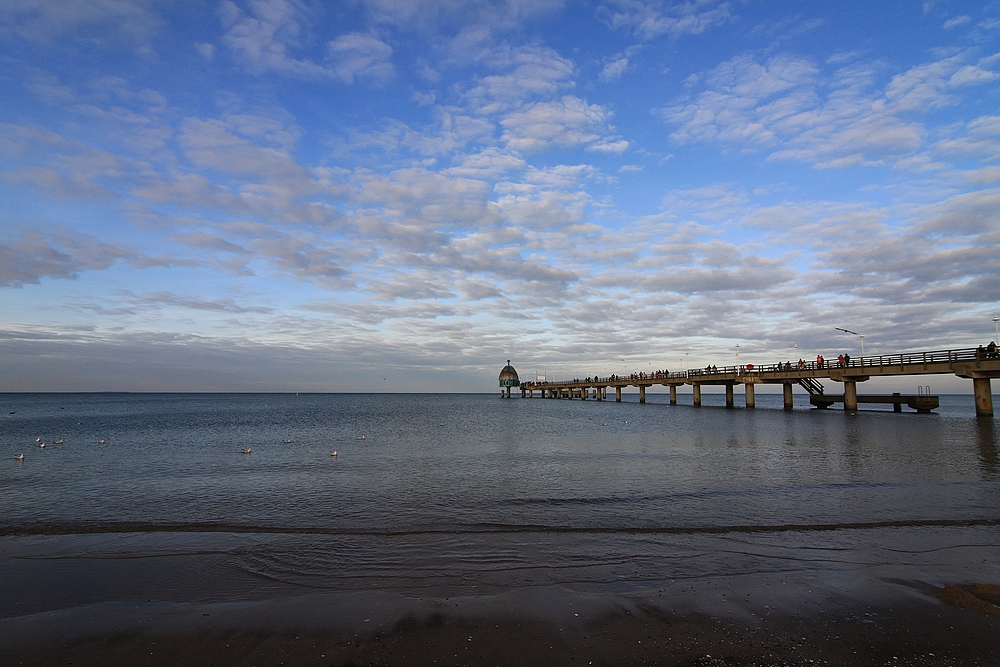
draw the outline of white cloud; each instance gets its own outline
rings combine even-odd
[[[576,96],[565,96],[558,100],[531,104],[502,118],[500,124],[504,129],[502,140],[513,149],[521,151],[540,151],[553,146],[564,148],[579,146],[611,152],[621,152],[628,148],[628,142],[615,137],[609,122],[613,114],[602,106],[589,104]]]
[[[967,15],[960,15],[952,18],[946,21],[942,26],[946,29],[950,29],[964,25],[965,25],[971,22],[971,17]]]
[[[788,56],[775,56],[761,63],[748,56],[736,57],[691,80],[695,90],[685,101],[662,109],[663,117],[676,127],[670,137],[682,143],[719,141],[744,148],[769,150],[771,160],[790,159],[830,168],[869,164],[888,158],[895,159],[922,148],[928,133],[922,124],[908,118],[916,112],[958,104],[958,89],[991,80],[998,75],[980,64],[967,64],[968,55],[960,54],[916,66],[892,78],[881,91],[875,83],[875,71],[860,64],[842,67],[825,74],[813,62]]]
[[[600,80],[605,81],[614,81],[620,79],[622,75],[626,72],[629,66],[629,59],[623,56],[615,59],[605,65],[599,75]]]
[[[676,3],[663,0],[607,0],[602,9],[612,27],[630,29],[639,37],[647,40],[666,35],[675,38],[685,34],[699,34],[710,28],[728,23],[734,18],[730,10],[728,2],[707,1]]]
[[[327,43],[325,56],[330,63],[318,63],[306,57],[297,57],[297,53],[309,51],[313,41],[311,30],[315,20],[313,7],[300,0],[248,0],[246,12],[231,0],[224,0],[220,6],[220,14],[226,31],[221,40],[252,70],[257,73],[276,72],[307,78],[331,78],[350,84],[358,77],[383,82],[393,74],[392,47],[369,34],[353,33],[341,35]]]
[[[332,68],[338,78],[347,83],[353,83],[355,78],[367,78],[383,82],[393,75],[394,69],[391,61],[392,49],[389,45],[370,35],[355,33],[340,36],[328,44],[329,57],[333,62]]]
[[[477,49],[476,53],[468,56],[482,61],[492,69],[505,72],[479,78],[466,94],[466,98],[474,110],[481,114],[493,114],[515,108],[532,99],[553,97],[561,92],[573,87],[572,77],[575,68],[572,62],[551,49],[542,47],[526,46],[517,48]]]

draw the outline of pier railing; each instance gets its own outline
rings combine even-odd
[[[870,355],[859,357],[847,357],[843,362],[838,359],[825,359],[821,364],[818,360],[802,361],[789,361],[772,364],[748,364],[717,367],[712,365],[706,367],[673,372],[657,371],[598,377],[576,378],[571,380],[522,383],[527,387],[540,387],[552,385],[594,385],[602,383],[608,385],[633,383],[638,382],[655,384],[659,381],[708,380],[722,376],[748,376],[799,371],[822,372],[838,369],[856,369],[860,370],[881,368],[925,366],[933,364],[953,364],[969,362],[1000,360],[1000,351],[989,351],[985,348],[963,348],[952,350],[941,350],[882,355]]]

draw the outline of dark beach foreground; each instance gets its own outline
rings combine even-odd
[[[734,666],[739,665],[872,665],[929,666],[1000,665],[1000,615],[988,607],[973,609],[939,600],[940,589],[925,582],[899,580],[873,581],[865,592],[818,578],[806,581],[774,576],[755,580],[726,578],[673,583],[652,596],[582,594],[558,587],[521,590],[492,596],[436,599],[405,598],[386,593],[316,594],[259,602],[206,604],[108,603],[0,621],[0,663],[7,665],[656,665]]]

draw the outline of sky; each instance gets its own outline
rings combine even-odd
[[[1000,302],[1000,2],[653,0],[0,0],[0,391],[496,391],[497,374],[509,358],[524,380],[726,365],[860,354],[861,332],[867,355],[971,347],[992,340]]]

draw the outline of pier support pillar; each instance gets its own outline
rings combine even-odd
[[[642,385],[639,386],[640,403],[645,403],[646,399],[646,387]]]
[[[726,407],[730,408],[734,407],[734,392],[732,383],[726,383],[725,388]]]
[[[857,411],[858,400],[857,399],[857,383],[854,381],[844,381],[844,409],[847,411],[853,412]]]
[[[977,416],[994,416],[991,386],[991,380],[988,378],[974,378],[973,381]]]
[[[615,387],[616,399],[615,397],[616,402],[621,402],[622,393],[622,389],[620,385]]]
[[[701,386],[698,384],[693,384],[693,406],[700,407],[702,403],[701,390]]]
[[[900,397],[901,396],[900,392],[893,392],[893,398],[899,400],[894,400],[893,405],[893,411],[898,413],[902,413],[902,401]]]
[[[792,383],[786,381],[783,385],[784,407],[785,410],[793,410],[793,396]]]
[[[604,396],[603,395],[603,388],[598,386],[595,390],[597,400],[599,401],[603,401]]]
[[[674,384],[669,387],[670,395],[669,401],[671,405],[677,405],[677,388]]]
[[[585,387],[580,390],[581,401],[582,400],[586,400],[589,392],[589,387]]]
[[[745,392],[746,408],[751,409],[755,408],[755,387],[753,383],[745,383]]]

